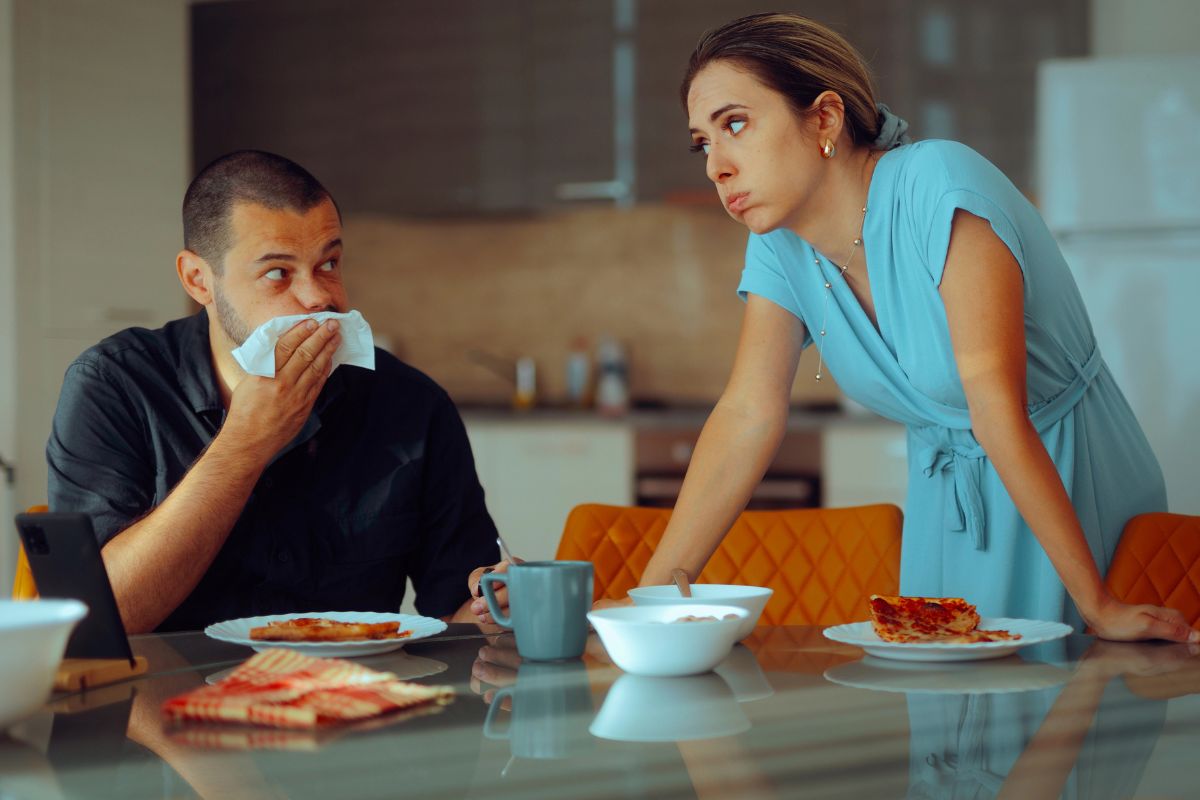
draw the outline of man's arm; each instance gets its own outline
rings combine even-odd
[[[329,374],[332,357],[340,341],[334,320],[317,329],[301,322],[281,338],[276,348],[276,378],[245,377],[234,390],[227,418],[214,440],[162,504],[108,541],[101,550],[126,631],[133,634],[153,630],[193,591],[217,555],[241,513],[251,492],[270,459],[299,433]]]
[[[417,562],[411,572],[418,611],[428,616],[437,616],[448,622],[477,622],[483,619],[471,611],[474,594],[485,565],[500,569],[496,527],[487,510],[465,427],[451,400],[443,394],[432,414],[426,441],[422,505],[422,542]]]

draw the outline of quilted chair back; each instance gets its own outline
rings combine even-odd
[[[30,600],[39,597],[27,557],[22,545],[18,543],[18,558],[12,593],[12,600]],[[39,505],[28,508],[26,513],[45,513],[49,508],[45,505]]]
[[[1200,516],[1195,516],[1156,512],[1135,516],[1127,523],[1106,577],[1106,585],[1118,599],[1128,603],[1149,603],[1173,608],[1182,612],[1194,628],[1200,623]]]
[[[770,587],[775,591],[760,619],[759,625],[828,625],[868,619],[867,598],[871,593],[896,594],[898,590],[902,513],[895,505],[875,505],[849,508],[743,511],[699,577],[698,583],[742,584]],[[636,585],[663,533],[672,511],[667,509],[586,504],[575,507],[568,517],[556,558],[592,561],[595,572],[595,599],[621,599]]]

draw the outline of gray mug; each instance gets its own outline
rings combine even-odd
[[[523,662],[519,667],[515,684],[496,691],[485,719],[483,731],[488,738],[509,740],[512,755],[531,759],[553,759],[570,757],[586,751],[593,742],[587,729],[594,713],[586,666],[582,661],[567,661],[562,663]],[[500,730],[495,718],[505,699],[511,702],[511,714],[507,728]]]
[[[523,659],[543,661],[576,658],[583,654],[588,633],[587,613],[591,608],[593,589],[593,565],[584,561],[541,561],[512,564],[505,573],[490,573],[483,576],[480,583],[491,614],[497,624],[514,630],[518,652]],[[509,597],[510,617],[501,613],[494,594],[493,583],[507,584]]]

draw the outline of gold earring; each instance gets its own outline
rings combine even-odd
[[[836,155],[836,147],[832,141],[827,138],[821,149],[821,154],[823,158],[830,159]]]

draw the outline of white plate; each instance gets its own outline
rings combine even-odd
[[[1060,622],[1006,618],[983,618],[978,627],[985,630],[1003,629],[1022,636],[1020,640],[976,643],[945,643],[929,642],[901,643],[884,641],[875,634],[870,622],[858,622],[829,627],[823,632],[826,637],[834,641],[862,648],[871,655],[883,658],[911,661],[967,661],[1000,658],[1011,654],[1024,647],[1063,638],[1074,632],[1071,627]]]
[[[947,662],[935,665],[876,658],[869,655],[858,661],[838,665],[826,671],[824,677],[834,683],[855,688],[914,694],[987,694],[1032,691],[1053,687],[1066,682],[1072,673],[1067,669],[1042,662],[1025,661],[1016,655],[982,664]]]
[[[446,623],[437,619],[416,615],[374,612],[303,612],[242,618],[215,623],[205,628],[205,635],[221,641],[251,647],[257,651],[280,648],[292,650],[309,656],[348,657],[381,654],[401,648],[407,643],[440,633],[447,628]],[[401,639],[366,640],[330,642],[275,642],[250,639],[250,628],[266,625],[270,622],[290,620],[302,617],[319,617],[337,621],[373,623],[395,622],[404,629],[413,631],[411,636]]]

